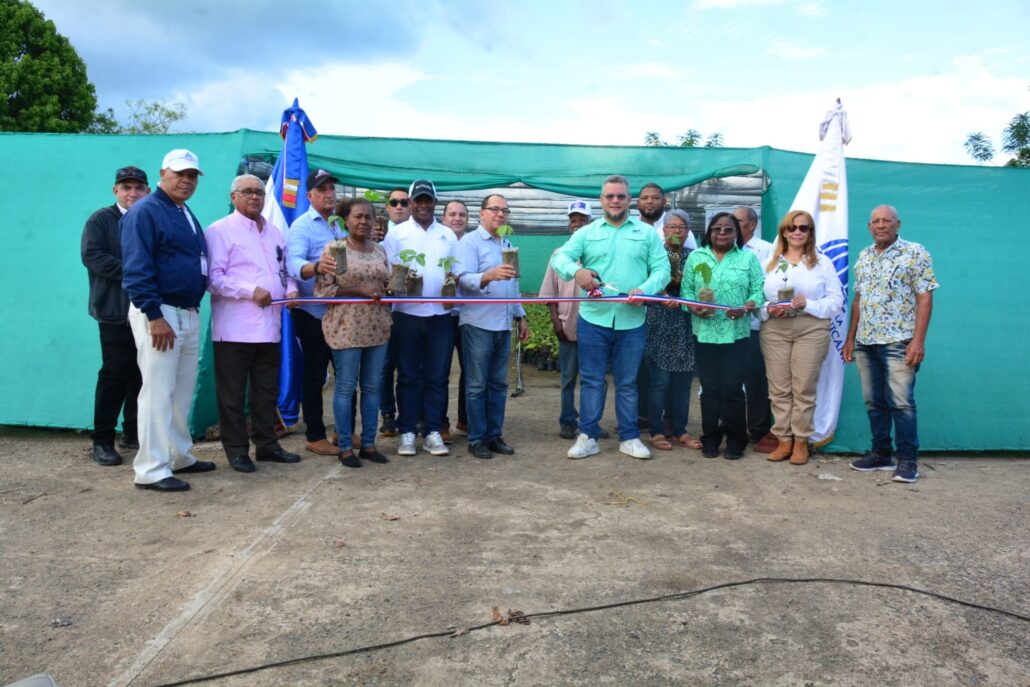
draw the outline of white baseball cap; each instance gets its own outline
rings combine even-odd
[[[567,215],[578,214],[582,214],[589,218],[592,218],[592,209],[590,203],[584,200],[576,200],[569,204]]]
[[[169,169],[176,172],[180,172],[189,169],[195,169],[199,174],[203,174],[199,166],[199,158],[193,153],[186,149],[176,149],[169,152],[164,158],[162,164],[161,169]]]

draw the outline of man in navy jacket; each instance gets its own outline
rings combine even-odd
[[[198,157],[186,149],[170,151],[163,160],[158,189],[135,204],[122,220],[123,286],[130,298],[129,319],[135,340],[143,382],[138,404],[139,450],[134,461],[136,487],[161,491],[189,490],[189,484],[172,474],[214,471],[215,463],[196,460],[187,421],[196,380],[199,350],[199,307],[207,285],[207,250],[202,225],[185,204],[196,189],[200,172]]]

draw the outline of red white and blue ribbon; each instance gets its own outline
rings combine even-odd
[[[273,300],[272,305],[279,305],[293,303],[314,303],[330,305],[349,304],[369,304],[376,303],[392,305],[399,304],[417,304],[430,303],[464,305],[475,305],[584,302],[627,303],[633,304],[674,302],[680,305],[694,306],[718,310],[741,310],[743,305],[730,305],[710,303],[670,296],[635,294],[629,295],[621,294],[609,296],[542,297],[497,298],[485,297],[481,298],[385,296],[378,299],[362,297],[302,297]],[[779,303],[773,303],[751,309],[757,309],[771,305],[790,305],[789,300]]]

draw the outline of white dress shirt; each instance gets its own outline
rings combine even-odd
[[[386,236],[382,243],[391,264],[401,264],[400,253],[406,250],[412,250],[425,255],[425,266],[412,262],[410,266],[415,267],[423,276],[423,296],[439,298],[446,272],[438,265],[441,258],[454,257],[457,241],[452,229],[435,221],[425,230],[411,218],[395,226]],[[427,317],[437,315],[450,315],[450,311],[446,310],[438,303],[419,303],[417,304],[397,304],[393,306],[394,310],[414,316]]]

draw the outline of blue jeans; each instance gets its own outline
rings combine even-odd
[[[361,348],[333,349],[332,353],[336,372],[336,381],[333,399],[333,408],[339,447],[343,451],[352,450],[353,414],[353,402],[355,389],[360,380],[361,448],[373,448],[375,444],[379,404],[379,394],[384,359],[386,355],[387,343],[378,346]]]
[[[561,400],[559,422],[560,426],[572,425],[578,426],[579,416],[575,404],[575,385],[578,378],[578,342],[559,341],[559,359]]]
[[[453,354],[453,322],[450,314],[421,317],[399,312],[393,312],[393,335],[395,339],[398,380],[397,384],[398,430],[402,433],[415,433],[420,414],[424,419],[423,433],[439,432],[444,426],[447,402],[448,371]]]
[[[646,324],[633,329],[619,330],[596,326],[579,316],[577,322],[577,334],[579,350],[580,396],[581,412],[580,432],[594,439],[601,437],[599,423],[603,414],[606,391],[605,375],[611,367],[615,388],[615,405],[620,441],[639,438],[640,434],[637,425],[638,398],[636,381],[646,346]]]
[[[511,334],[510,330],[492,331],[466,324],[460,326],[464,356],[464,363],[466,379],[466,407],[468,418],[468,441],[470,445],[479,442],[487,442],[502,436],[508,385],[508,363],[511,345]]]
[[[918,366],[908,366],[904,362],[908,340],[881,345],[855,344],[855,354],[872,435],[872,448],[877,454],[887,457],[892,456],[891,425],[896,433],[896,454],[898,461],[916,461],[919,445],[914,394],[915,379]]]
[[[688,371],[672,372],[660,368],[649,353],[646,357],[650,383],[648,393],[648,420],[650,436],[665,434],[663,416],[663,411],[667,411],[665,415],[670,423],[670,435],[676,437],[685,434],[688,420],[691,386],[693,379],[693,373]]]

